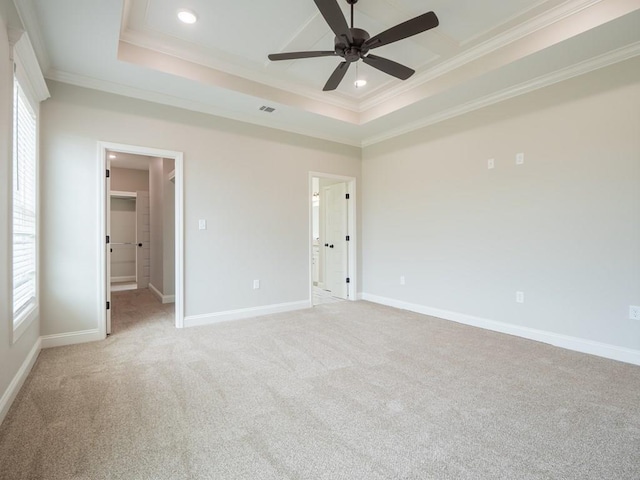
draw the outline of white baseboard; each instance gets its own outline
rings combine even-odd
[[[104,334],[97,329],[89,330],[66,333],[41,336],[40,339],[42,344],[42,348],[48,348],[71,345],[88,342],[104,340]]]
[[[151,291],[163,304],[174,303],[175,303],[175,295],[165,295],[160,292],[153,284],[149,283],[148,286]]]
[[[460,323],[489,330],[516,336],[549,344],[558,347],[637,365],[640,365],[640,351],[585,339],[555,333],[506,323],[459,313],[401,301],[384,297],[363,293],[362,299],[368,301]]]
[[[20,368],[12,380],[4,393],[0,399],[0,424],[2,423],[12,404],[36,361],[41,349],[41,341],[39,337],[25,359]]]
[[[256,307],[198,315],[186,316],[184,319],[184,326],[189,327],[207,325],[228,321],[236,320],[272,314],[311,308],[313,303],[309,300],[278,304]]]
[[[136,276],[134,275],[132,276],[120,276],[118,277],[112,276],[110,280],[111,283],[132,282],[136,282]]]

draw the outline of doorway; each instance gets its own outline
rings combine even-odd
[[[100,235],[102,286],[103,297],[101,323],[105,337],[112,333],[112,313],[118,301],[126,301],[129,306],[138,298],[142,302],[168,304],[163,306],[164,311],[175,311],[175,327],[182,328],[184,319],[183,298],[183,179],[182,153],[150,148],[100,142],[98,148],[99,160],[104,166],[105,173],[100,182],[102,223]]]
[[[310,175],[311,207],[311,304],[316,305],[356,299],[356,293],[355,217],[356,213],[355,202],[355,178],[325,174],[313,173]]]

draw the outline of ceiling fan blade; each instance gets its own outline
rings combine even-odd
[[[340,36],[345,38],[349,44],[353,43],[353,38],[347,22],[337,1],[338,0],[314,0],[317,7],[327,23],[336,36]]]
[[[335,51],[309,51],[305,52],[290,52],[275,54],[269,54],[268,56],[269,60],[275,61],[284,60],[289,60],[309,58],[331,56],[335,56],[337,55]]]
[[[335,90],[339,85],[348,70],[350,63],[348,62],[341,62],[338,66],[334,71],[328,80],[323,89],[323,91],[328,91]]]
[[[363,62],[383,72],[400,79],[405,80],[412,76],[415,72],[415,70],[398,63],[385,58],[370,54],[367,56],[362,58]]]
[[[429,12],[399,24],[371,38],[364,43],[364,46],[370,49],[376,48],[423,32],[436,27],[440,24],[435,12]]]

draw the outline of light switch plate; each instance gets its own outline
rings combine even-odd
[[[200,230],[205,230],[207,229],[206,220],[204,219],[200,219],[198,223],[199,229]]]

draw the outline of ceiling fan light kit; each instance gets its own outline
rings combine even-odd
[[[354,27],[354,6],[358,0],[346,0],[351,9],[351,26],[348,25],[337,0],[313,0],[331,29],[335,33],[334,50],[330,51],[314,51],[271,54],[267,57],[273,61],[289,60],[330,56],[340,56],[344,61],[338,65],[323,88],[324,91],[335,90],[343,79],[351,63],[361,60],[365,63],[389,75],[405,80],[415,73],[415,70],[388,59],[368,53],[372,49],[377,48],[412,36],[434,28],[439,25],[439,21],[434,12],[429,12],[392,27],[373,37],[365,30]]]

